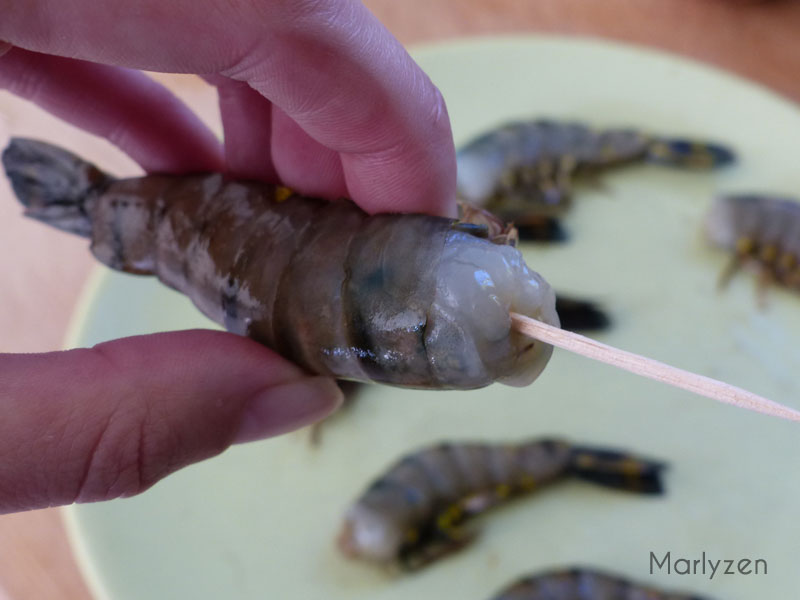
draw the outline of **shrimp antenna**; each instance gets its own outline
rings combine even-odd
[[[623,369],[641,376],[650,378],[718,401],[765,414],[793,421],[800,421],[800,411],[796,410],[721,381],[680,369],[652,359],[616,348],[575,333],[566,331],[512,311],[510,315],[513,327],[524,335],[589,358]]]

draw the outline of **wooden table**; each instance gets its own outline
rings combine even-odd
[[[758,2],[741,0],[402,0],[369,0],[365,2],[403,43],[412,44],[469,35],[534,32],[549,32],[602,36],[665,48],[720,65],[770,86],[790,98],[800,99],[800,46],[791,44],[800,24],[800,4],[789,1]],[[0,182],[0,272],[3,278],[0,295],[0,352],[33,352],[60,348],[66,327],[92,263],[85,242],[23,220],[5,182]],[[87,599],[91,596],[78,570],[68,544],[58,509],[49,509],[0,517],[0,600]],[[0,143],[4,143],[9,128],[13,133],[63,138],[63,145],[90,158],[103,156],[103,165],[131,173],[135,166],[104,143],[52,119],[34,107],[0,92]],[[197,80],[186,76],[158,76],[202,115],[219,130],[213,91]]]

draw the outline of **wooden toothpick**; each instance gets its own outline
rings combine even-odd
[[[791,408],[726,383],[674,367],[646,357],[609,346],[578,334],[572,333],[525,316],[512,312],[511,316],[513,327],[525,335],[552,345],[622,369],[732,405],[769,415],[793,421],[800,421],[800,412]]]

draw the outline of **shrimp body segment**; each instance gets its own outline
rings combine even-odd
[[[513,221],[517,226],[537,226],[545,236],[561,235],[549,221],[560,216],[570,207],[572,186],[575,179],[585,175],[592,175],[624,164],[643,162],[667,165],[685,169],[708,170],[729,164],[735,160],[733,152],[720,145],[688,140],[660,138],[630,129],[595,130],[581,123],[537,120],[526,122],[513,122],[481,135],[458,150],[458,189],[460,197],[466,201],[486,208],[507,221]]]
[[[711,600],[697,595],[664,591],[636,583],[620,577],[594,570],[582,568],[571,568],[571,569],[547,571],[526,577],[494,596],[492,600]]]
[[[497,381],[511,385],[528,385],[543,371],[553,347],[528,338],[511,328],[510,310],[558,325],[554,293],[542,277],[528,268],[516,248],[486,238],[489,225],[480,225],[475,232],[450,219],[419,215],[368,215],[350,201],[331,202],[303,197],[283,187],[258,182],[229,180],[219,174],[175,176],[158,175],[116,180],[64,150],[41,142],[16,138],[3,153],[3,165],[28,216],[89,238],[94,257],[116,270],[157,276],[163,283],[187,295],[203,313],[232,332],[251,337],[312,372],[340,378],[418,388],[449,389],[478,388]],[[497,231],[502,240],[510,239],[507,232]]]
[[[408,569],[419,568],[468,544],[473,536],[462,527],[467,520],[513,498],[530,493],[552,482],[569,477],[576,477],[602,485],[636,493],[659,495],[662,491],[660,476],[664,464],[638,458],[622,452],[576,446],[562,440],[546,439],[516,444],[446,443],[422,449],[403,458],[372,483],[348,510],[339,539],[340,548],[349,556],[377,563],[396,564]]]
[[[790,199],[751,194],[736,195],[722,196],[715,199],[705,221],[705,234],[712,244],[731,253],[733,259],[721,278],[723,284],[741,266],[748,264],[756,266],[760,273],[759,282],[762,287],[772,282],[800,290],[800,203]]]

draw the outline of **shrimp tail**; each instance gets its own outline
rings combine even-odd
[[[93,165],[62,149],[40,141],[22,138],[12,138],[9,145],[2,153],[2,164],[18,199],[25,207],[26,216],[39,220],[62,230],[86,237],[91,237],[92,229],[88,206],[101,191],[113,180]]]
[[[570,473],[579,478],[601,485],[637,493],[658,495],[663,493],[661,474],[666,465],[661,462],[647,460],[621,452],[585,447],[572,447],[570,466]]]
[[[646,155],[647,162],[693,170],[711,170],[727,166],[736,161],[736,155],[732,150],[722,145],[678,138],[657,138],[651,142]]]

